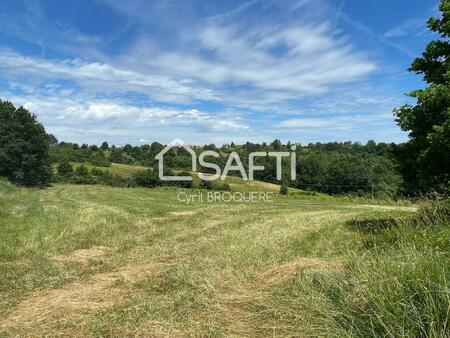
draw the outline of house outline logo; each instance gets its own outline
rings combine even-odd
[[[155,159],[158,160],[158,166],[159,178],[164,181],[192,181],[192,176],[165,176],[163,168],[164,155],[171,149],[175,147],[182,148],[189,152],[192,158],[192,172],[196,172],[197,168],[197,156],[193,149],[186,144],[183,140],[177,138],[173,140],[155,156]]]

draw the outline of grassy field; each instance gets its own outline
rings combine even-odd
[[[124,177],[130,177],[134,174],[140,171],[148,169],[147,167],[141,166],[123,164],[115,163],[111,163],[111,165],[107,167],[101,166],[96,166],[89,163],[83,163],[83,165],[89,169],[97,169],[101,170],[106,171],[112,174]],[[75,168],[82,164],[74,162],[72,164]]]
[[[47,189],[19,189],[0,180],[0,336],[187,336],[282,337],[286,336],[379,337],[445,337],[448,333],[448,283],[446,277],[449,260],[449,225],[422,228],[413,232],[401,226],[379,232],[365,231],[374,224],[384,228],[391,218],[410,218],[417,214],[414,206],[356,204],[334,199],[318,201],[276,196],[274,203],[195,203],[187,206],[177,200],[178,189],[115,188],[102,186],[56,185]]]

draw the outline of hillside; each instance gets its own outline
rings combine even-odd
[[[224,181],[218,181],[213,183],[213,185],[218,185],[226,183],[230,185],[232,191],[256,191],[279,192],[280,185],[256,180],[250,182],[248,181],[244,181],[241,177],[227,176]],[[82,163],[89,169],[96,169],[106,171],[112,174],[127,178],[140,171],[150,169],[147,167],[113,163],[109,166],[105,167],[101,166],[96,166],[89,163]],[[198,186],[200,181],[198,177],[197,173],[192,173],[194,186]],[[82,164],[80,163],[72,162],[74,168]],[[291,188],[290,192],[299,192],[299,189]]]

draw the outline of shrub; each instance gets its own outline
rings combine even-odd
[[[74,172],[73,167],[68,161],[64,161],[60,163],[59,163],[57,167],[57,174],[64,177],[70,175]]]
[[[288,186],[284,184],[283,183],[280,187],[279,193],[282,195],[288,195]]]
[[[88,169],[84,165],[80,165],[74,170],[73,174],[69,176],[68,181],[69,183],[78,184],[93,184],[97,183],[94,177],[90,174]]]
[[[159,177],[157,172],[151,169],[147,169],[139,172],[134,175],[133,177],[135,181],[137,186],[152,188],[162,185],[162,181],[160,181]]]
[[[189,181],[178,181],[174,182],[176,186],[183,188],[192,188],[193,185],[193,181],[191,180]],[[179,173],[175,176],[191,176],[190,172],[184,171]]]
[[[211,181],[207,181],[201,180],[200,185],[199,184],[200,189],[213,190],[213,187]]]
[[[74,173],[75,175],[84,177],[89,176],[89,172],[88,168],[83,165],[79,165],[75,170]]]

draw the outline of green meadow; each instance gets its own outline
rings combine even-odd
[[[351,202],[338,198],[322,200],[275,195],[273,203],[195,203],[187,205],[176,200],[180,189],[172,188],[147,189],[55,184],[48,189],[19,188],[0,181],[0,331],[2,336],[75,336],[98,337],[112,336],[247,337],[325,336],[330,337],[448,337],[449,291],[448,285],[449,241],[448,205],[398,204],[372,204],[365,202]]]

